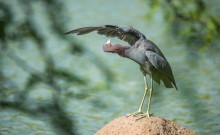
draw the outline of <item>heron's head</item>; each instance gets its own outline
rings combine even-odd
[[[108,40],[103,46],[103,51],[106,52],[117,53],[119,55],[124,57],[125,55],[125,53],[124,53],[126,49],[129,49],[129,46],[115,45],[111,45],[110,40]]]

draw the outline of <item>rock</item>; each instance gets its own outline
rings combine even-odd
[[[198,135],[198,133],[196,133],[179,125],[171,121],[155,116],[150,116],[151,120],[146,117],[140,119],[140,117],[128,116],[122,116],[118,118],[117,118],[111,122],[106,125],[94,134],[97,135]]]

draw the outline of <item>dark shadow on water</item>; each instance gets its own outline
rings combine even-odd
[[[79,134],[77,132],[76,125],[74,124],[74,120],[69,118],[65,112],[61,105],[59,105],[58,100],[54,100],[54,104],[53,104],[49,106],[45,106],[36,110],[31,110],[23,106],[25,105],[21,104],[24,102],[22,101],[9,102],[5,101],[0,101],[0,107],[2,110],[7,109],[11,109],[27,114],[27,116],[29,116],[38,119],[38,118],[41,119],[44,117],[49,117],[50,121],[50,125],[53,127],[54,131],[57,135],[75,135]]]
[[[62,82],[66,84],[87,85],[87,83],[84,78],[72,72],[57,67],[54,59],[47,47],[47,43],[48,37],[45,37],[42,32],[41,24],[37,24],[33,18],[33,15],[37,12],[33,5],[40,4],[36,1],[22,0],[16,3],[4,1],[0,1],[0,57],[0,107],[2,110],[6,109],[12,109],[26,114],[37,119],[45,117],[49,117],[49,123],[53,128],[55,133],[65,135],[74,135],[78,134],[78,128],[73,116],[70,117],[66,112],[63,99],[61,97],[66,88],[59,84],[58,80],[62,80]],[[42,1],[41,5],[45,12],[45,16],[49,21],[50,25],[46,31],[54,31],[50,34],[56,37],[60,41],[64,41],[70,49],[65,53],[70,54],[74,57],[76,55],[89,55],[90,60],[103,74],[106,78],[107,85],[114,80],[111,76],[111,72],[102,60],[90,51],[85,48],[74,39],[70,41],[65,34],[63,27],[66,23],[59,18],[60,16],[67,17],[65,13],[65,7],[61,1],[57,0],[48,0]],[[38,87],[38,84],[44,84],[53,90],[53,102],[50,104],[46,104],[31,110],[25,103],[29,93],[35,88]],[[31,41],[37,49],[32,51],[38,51],[43,60],[44,66],[43,71],[39,71],[37,67],[31,66],[30,61],[23,60],[17,53],[15,48],[24,49],[24,43],[27,41]],[[28,76],[24,86],[20,87],[20,85],[15,83],[3,73],[6,67],[3,64],[6,58],[13,62],[14,66],[28,74]],[[15,22],[12,20],[20,14],[13,9],[14,3],[20,9],[24,16],[23,20]],[[12,96],[14,97],[12,101],[7,99]],[[87,93],[83,93],[85,98]],[[21,79],[24,76],[20,76]]]

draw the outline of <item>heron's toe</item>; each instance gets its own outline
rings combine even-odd
[[[136,120],[139,120],[143,118],[148,117],[149,120],[151,120],[151,118],[149,118],[155,114],[143,113],[139,115],[141,117]]]
[[[127,117],[132,116],[134,116],[135,117],[143,114],[143,112],[139,111],[135,112],[129,114],[126,114]]]

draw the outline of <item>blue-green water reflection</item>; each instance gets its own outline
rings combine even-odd
[[[189,51],[184,42],[178,39],[175,39],[167,34],[167,22],[161,18],[161,14],[159,11],[152,20],[148,20],[145,15],[149,10],[147,5],[142,1],[128,1],[124,0],[120,1],[115,0],[111,1],[104,1],[98,0],[92,1],[88,0],[76,1],[67,0],[65,4],[66,9],[66,13],[69,17],[63,27],[64,32],[75,28],[93,25],[112,24],[117,24],[130,25],[136,28],[146,35],[146,37],[156,43],[163,52],[170,63],[172,67],[179,90],[178,92],[173,89],[167,89],[162,85],[156,85],[153,95],[151,110],[154,114],[176,122],[184,126],[202,134],[220,134],[220,99],[220,88],[219,84],[220,80],[220,59],[218,51],[220,49],[218,45],[215,50]],[[54,35],[45,28],[43,33],[48,37],[48,47],[57,67],[62,68],[82,77],[88,83],[85,85],[75,83],[69,84],[64,83],[62,79],[58,81],[64,90],[60,94],[61,105],[65,108],[65,113],[70,119],[75,120],[75,124],[80,134],[92,134],[107,123],[115,118],[137,110],[141,100],[144,90],[144,86],[143,77],[136,63],[113,54],[107,54],[102,51],[102,45],[108,38],[94,34],[96,33],[83,36],[74,36],[79,42],[83,43],[85,48],[94,53],[96,57],[88,55],[71,55],[66,53],[69,48],[65,43],[56,39],[56,33]],[[55,134],[53,127],[50,124],[51,121],[49,116],[35,117],[24,112],[8,109],[2,109],[0,113],[0,131],[2,135],[30,134],[42,134],[51,135]],[[27,95],[28,97],[25,102],[25,106],[31,110],[50,104],[54,101],[52,95],[54,92],[51,88],[42,84],[37,84]],[[23,48],[16,47],[16,43],[11,43],[19,56],[26,61],[30,61],[29,65],[40,72],[46,67],[42,62],[41,54],[35,51],[35,45],[30,41],[26,41]],[[9,59],[5,58],[2,62],[4,74],[21,89],[23,88],[28,76],[26,72],[16,67],[15,63]],[[50,25],[44,17],[41,8],[41,4],[39,1],[34,7],[37,12],[34,16],[38,28]],[[110,70],[114,81],[109,81],[93,61],[97,57],[102,58],[101,62],[105,64]],[[112,39],[113,44],[119,43],[127,44],[117,39]],[[0,96],[4,96],[10,95],[10,92]],[[67,35],[70,40],[74,37]],[[8,100],[13,99],[13,97],[9,97]]]

